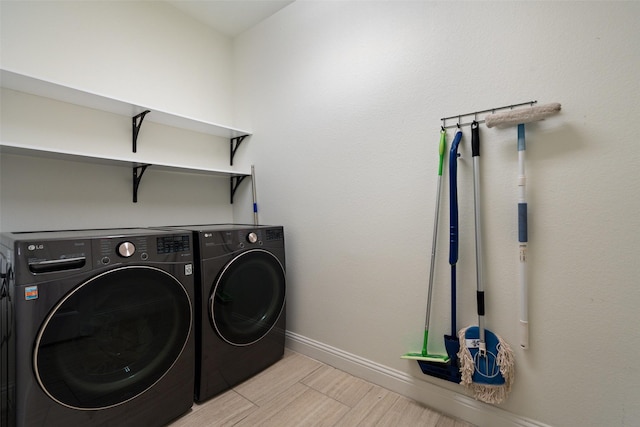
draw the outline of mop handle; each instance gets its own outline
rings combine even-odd
[[[484,350],[481,344],[485,343],[485,329],[484,324],[485,306],[483,276],[483,258],[482,254],[483,250],[481,222],[481,216],[480,179],[480,148],[479,125],[475,120],[471,125],[472,139],[473,172],[474,176],[473,182],[474,192],[475,235],[476,268],[477,288],[477,304],[479,337],[481,345],[480,351]]]
[[[519,190],[518,211],[518,229],[520,281],[520,318],[521,340],[520,345],[522,349],[529,349],[529,343],[528,306],[528,288],[526,272],[526,264],[528,241],[528,229],[526,191],[525,158],[526,145],[525,140],[525,124],[518,124],[518,151],[519,169],[518,186]]]

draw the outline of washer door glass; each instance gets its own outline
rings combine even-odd
[[[37,379],[44,391],[60,404],[77,409],[102,409],[126,402],[146,391],[162,378],[173,365],[185,347],[191,330],[192,309],[188,294],[178,280],[166,272],[152,267],[132,266],[109,271],[82,283],[57,304],[46,319],[37,337],[34,354],[34,366]]]
[[[213,325],[220,336],[229,343],[238,346],[248,345],[257,341],[267,334],[276,323],[284,307],[285,301],[285,274],[283,266],[274,255],[264,250],[256,249],[241,253],[228,263],[223,269],[218,277],[210,297],[210,314]]]

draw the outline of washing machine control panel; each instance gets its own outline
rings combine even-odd
[[[190,235],[173,235],[171,236],[163,236],[157,238],[157,250],[158,254],[166,254],[184,252],[189,252],[191,248],[190,245]]]
[[[136,250],[135,246],[132,242],[126,241],[121,243],[117,246],[117,251],[119,255],[125,258],[129,258],[130,257],[134,254]]]
[[[284,235],[283,230],[282,228],[271,228],[273,229],[268,229],[265,231],[266,235],[266,240],[269,241],[280,241],[284,239]]]

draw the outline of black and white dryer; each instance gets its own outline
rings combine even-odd
[[[194,373],[194,354],[193,313],[194,287],[192,234],[188,232],[125,229],[54,232],[3,233],[1,237],[0,252],[3,263],[3,326],[2,425],[33,426],[162,426],[189,410],[193,401]]]
[[[203,401],[246,380],[281,359],[284,353],[286,318],[286,296],[284,232],[282,226],[264,226],[226,224],[222,225],[198,225],[179,227],[193,231],[196,248],[196,359],[195,402]]]

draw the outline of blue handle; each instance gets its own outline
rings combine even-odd
[[[528,243],[528,235],[527,212],[527,203],[518,203],[518,238],[520,243]]]
[[[517,150],[520,151],[525,151],[526,149],[525,134],[525,125],[523,124],[519,124],[517,128],[517,133],[518,137],[517,142]]]
[[[458,150],[459,144],[462,138],[462,132],[458,130],[451,145],[450,153],[449,166],[450,194],[450,238],[449,263],[454,266],[458,260],[458,211],[457,188],[457,166]]]
[[[524,243],[528,243],[528,235],[527,212],[527,202],[520,202],[518,205],[518,234],[519,242]],[[518,140],[517,146],[519,151],[526,151],[525,132],[525,124],[519,124],[517,128]]]

